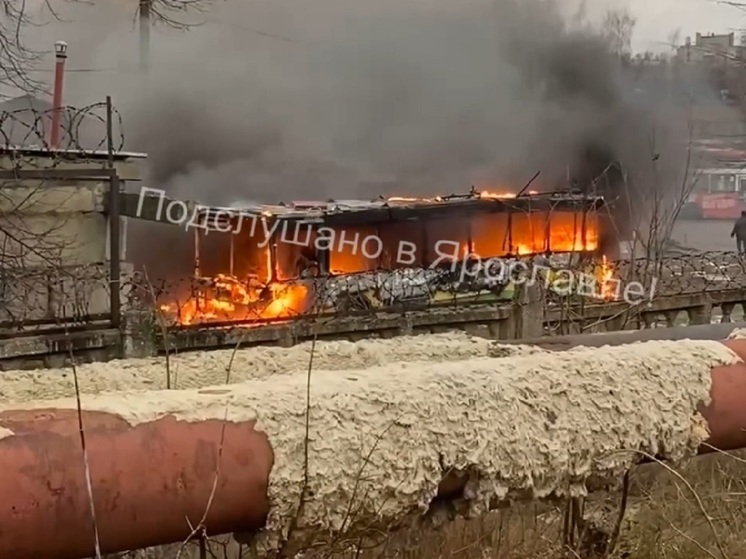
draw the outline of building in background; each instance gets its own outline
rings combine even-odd
[[[740,44],[736,44],[735,33],[725,34],[708,34],[696,33],[694,44],[691,37],[687,37],[684,45],[677,47],[676,59],[685,64],[693,64],[704,63],[718,65],[736,64],[743,61],[746,50],[742,36]]]

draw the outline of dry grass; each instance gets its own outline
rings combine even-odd
[[[608,556],[604,543],[617,523],[621,493],[596,495],[585,504],[585,516],[591,527],[585,530],[586,546],[575,541],[572,547],[563,543],[565,504],[521,503],[476,519],[459,519],[434,529],[397,533],[378,540],[367,549],[360,549],[360,541],[347,542],[333,550],[320,550],[306,554],[306,558],[371,559],[536,559],[591,557],[607,557],[637,559],[697,559],[701,558],[736,559],[746,558],[746,451],[731,456],[715,455],[694,459],[677,470],[681,478],[660,465],[651,464],[638,467],[631,474],[626,511],[618,543],[613,553]],[[225,538],[210,539],[205,557],[213,559],[248,559],[252,556],[247,548]],[[175,559],[179,545],[110,556],[119,559]],[[181,554],[184,559],[200,559],[197,543]]]

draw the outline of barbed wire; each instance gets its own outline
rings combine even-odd
[[[109,310],[109,278],[108,267],[100,264],[82,264],[84,265],[54,268],[36,268],[26,267],[13,269],[6,267],[0,267],[0,329],[10,333],[38,329],[43,330],[52,325],[65,325],[70,328],[107,320]]]
[[[22,101],[27,106],[9,111],[0,111],[0,149],[33,149],[50,150],[54,147],[61,150],[75,151],[81,154],[104,151],[108,149],[106,102],[100,102],[81,107],[64,106],[59,109],[60,141],[59,146],[51,146],[49,140],[55,114],[55,108],[42,109],[33,105],[41,103],[30,99]],[[124,146],[124,134],[121,114],[112,106],[112,129],[116,137],[111,139],[114,151],[121,151]]]
[[[29,100],[29,106],[18,110],[0,111],[0,169],[13,176],[0,181],[0,329],[10,333],[64,323],[72,327],[104,320],[109,316],[110,270],[107,260],[107,218],[103,213],[106,187],[99,181],[83,183],[76,181],[73,164],[85,166],[90,162],[98,169],[107,161],[109,145],[113,144],[115,153],[123,147],[124,139],[120,114],[112,107],[111,114],[117,125],[111,127],[119,133],[118,141],[109,142],[107,131],[107,103],[97,103],[81,108],[66,107],[62,109],[60,151],[49,149],[48,135],[52,120],[52,110],[38,110]],[[73,173],[63,182],[55,174],[58,169]],[[24,176],[25,170],[35,171],[32,179]]]
[[[721,251],[709,251],[700,253],[665,257],[655,260],[623,260],[614,264],[621,279],[656,278],[657,282],[656,291],[662,295],[677,295],[740,289],[746,289],[746,259],[735,252]]]
[[[637,259],[609,262],[588,256],[540,257],[520,260],[525,264],[514,269],[512,275],[500,269],[507,261],[496,261],[490,264],[462,262],[437,268],[408,268],[357,273],[325,277],[308,277],[274,283],[263,283],[255,278],[245,282],[226,275],[203,278],[187,278],[177,281],[158,280],[146,287],[141,276],[133,277],[130,305],[154,304],[176,324],[189,325],[204,323],[261,323],[295,319],[312,313],[331,317],[364,316],[507,305],[526,305],[517,299],[521,287],[530,284],[540,287],[540,298],[546,316],[560,309],[569,310],[562,319],[570,321],[598,315],[598,309],[605,307],[651,313],[650,306],[662,299],[683,295],[712,294],[734,291],[746,300],[746,261],[733,252],[706,252],[655,259]],[[627,291],[631,282],[637,282],[634,301],[629,299]]]
[[[371,318],[439,311],[462,311],[491,307],[515,308],[530,305],[519,297],[527,277],[532,277],[530,284],[537,286],[548,333],[567,333],[578,329],[572,325],[579,323],[581,332],[622,312],[626,318],[624,325],[631,323],[643,328],[641,314],[655,314],[659,302],[682,296],[731,294],[724,302],[746,300],[746,262],[735,253],[711,252],[653,260],[625,260],[604,263],[591,260],[549,263],[545,260],[527,260],[527,268],[521,268],[524,277],[502,275],[494,268],[460,268],[383,270],[327,277],[309,277],[273,283],[264,283],[251,279],[245,282],[227,275],[201,278],[189,277],[177,281],[151,280],[139,272],[125,273],[121,279],[124,309],[156,311],[167,318],[169,326],[256,325],[319,317],[338,318],[350,317]],[[80,325],[101,321],[106,311],[110,287],[109,270],[103,263],[65,267],[58,259],[55,266],[4,265],[0,270],[0,298],[3,302],[0,324],[7,329],[19,329],[41,322],[53,323],[61,318],[70,323]],[[636,281],[641,287],[633,301],[625,297],[625,287]],[[50,242],[44,252],[51,254],[64,248]],[[572,273],[585,276],[583,282],[567,279]],[[669,312],[664,303],[659,313]]]

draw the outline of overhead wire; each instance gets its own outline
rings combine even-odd
[[[213,20],[206,20],[204,23],[234,28],[244,31],[248,33],[289,43],[297,44],[301,42],[285,35],[267,32],[247,27],[238,24]],[[111,72],[125,72],[140,73],[139,66],[135,65],[130,65],[132,66],[103,68],[66,68],[64,73],[88,73]],[[40,73],[51,73],[55,71],[53,68],[35,68],[28,71]]]

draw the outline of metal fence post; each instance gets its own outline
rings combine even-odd
[[[110,268],[109,272],[110,278],[110,307],[112,327],[117,328],[121,325],[121,264],[120,260],[121,234],[120,199],[120,181],[117,174],[113,172],[109,184],[109,204],[110,252]]]

